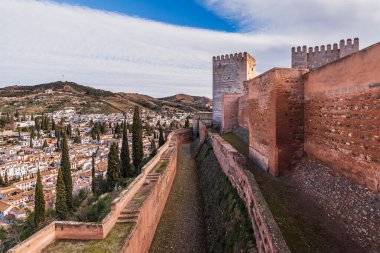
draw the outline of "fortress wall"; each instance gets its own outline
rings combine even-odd
[[[239,97],[238,116],[238,126],[242,128],[247,129],[249,128],[249,112],[248,99],[248,95],[244,95],[244,96]]]
[[[76,222],[68,221],[57,221],[53,222],[46,227],[11,249],[7,252],[17,253],[30,252],[40,252],[47,246],[54,241],[60,239],[87,240],[104,239],[115,225],[119,214],[140,188],[145,181],[146,177],[159,161],[166,150],[174,143],[180,143],[188,141],[192,139],[192,135],[191,130],[187,129],[177,130],[169,135],[167,141],[158,151],[156,156],[142,168],[142,172],[120,195],[112,204],[111,211],[103,220],[101,224],[93,223]],[[168,186],[168,191],[171,191]]]
[[[52,222],[47,226],[36,233],[31,237],[23,242],[19,244],[7,251],[9,253],[13,253],[36,252],[40,252],[47,246],[52,242],[55,240],[55,222]]]
[[[238,126],[238,120],[239,102],[239,98],[242,94],[238,94],[234,93],[236,94],[224,94],[222,97],[222,104],[221,123],[221,127],[220,129],[221,133],[227,133],[232,132],[233,129]]]
[[[212,121],[213,113],[211,112],[203,112],[205,113],[200,112],[199,113],[195,113],[192,120],[193,133],[196,138],[199,134],[199,126],[201,120],[207,127],[211,127],[212,125]]]
[[[131,253],[143,253],[148,252],[153,239],[167,200],[176,174],[177,162],[177,148],[179,144],[186,142],[192,138],[191,130],[177,135],[177,140],[173,140],[170,145],[174,148],[174,152],[171,153],[167,167],[151,191],[140,210],[140,215],[134,230],[126,240],[123,248],[120,252]]]
[[[218,134],[209,132],[210,142],[213,148],[213,151],[223,171],[229,179],[234,188],[236,189],[240,197],[244,202],[248,212],[252,227],[254,231],[258,252],[261,253],[275,252],[282,253],[290,252],[284,240],[280,230],[276,224],[256,181],[250,171],[246,170],[245,157],[236,150],[227,142],[222,139]]]
[[[331,63],[308,74],[305,83],[305,150],[308,154],[317,158],[338,171],[375,191],[380,191],[380,60],[380,42],[366,49],[362,50],[336,62]]]
[[[359,39],[355,38],[353,42],[352,39],[342,40],[340,41],[339,46],[336,42],[332,47],[331,44],[319,46],[311,47],[307,50],[306,46],[294,48],[293,46],[292,50],[292,68],[310,69],[311,70],[317,69],[329,63],[333,62],[353,53],[359,51]]]
[[[304,122],[303,113],[303,81],[302,76],[308,70],[298,69],[285,69],[275,68],[247,82],[249,87],[249,157],[265,170],[276,176],[281,175],[290,169],[290,166],[296,163],[303,156],[303,126]]]
[[[240,127],[248,130],[248,123],[249,119],[248,114],[248,95],[236,94],[224,94],[222,98],[222,106],[221,127],[220,129],[221,133],[228,133],[232,132],[234,128]]]
[[[245,52],[245,53],[218,56],[213,58],[213,123],[214,127],[219,128],[221,127],[222,115],[222,98],[224,94],[229,93],[248,94],[247,86],[244,85],[244,81],[248,80],[252,78],[256,75],[256,68],[255,70],[256,63],[254,58]]]

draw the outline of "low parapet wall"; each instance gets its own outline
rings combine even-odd
[[[248,212],[255,235],[256,242],[259,253],[281,253],[290,252],[290,251],[283,237],[279,228],[276,223],[266,202],[262,195],[258,185],[254,178],[253,174],[246,169],[246,158],[235,149],[218,134],[209,132],[208,136],[214,152],[223,171],[229,179],[232,184],[245,204]]]
[[[12,248],[7,252],[11,253],[40,252],[47,246],[56,240],[62,239],[81,240],[100,240],[105,238],[113,228],[120,214],[123,209],[133,197],[144,183],[148,175],[161,159],[169,160],[168,169],[160,179],[151,198],[144,202],[144,206],[149,208],[142,208],[143,220],[140,219],[135,229],[126,240],[126,244],[122,252],[147,252],[166,202],[166,200],[171,188],[171,183],[174,178],[176,166],[176,159],[177,151],[173,152],[168,158],[163,156],[170,146],[177,145],[192,139],[192,130],[178,130],[172,133],[168,136],[167,141],[158,151],[156,156],[142,168],[142,173],[122,192],[118,198],[113,201],[111,208],[111,212],[105,217],[101,223],[92,223],[65,221],[57,221],[53,222],[24,241]],[[140,248],[133,246],[131,251],[128,245],[133,245],[134,238],[141,238],[140,246],[146,245]],[[155,210],[155,215],[150,215],[146,213]]]

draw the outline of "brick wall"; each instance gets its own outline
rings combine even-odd
[[[248,109],[248,95],[237,94],[233,94],[229,93],[230,94],[224,94],[222,98],[222,105],[221,124],[220,133],[228,133],[232,132],[235,128],[240,127],[248,130],[249,124]]]
[[[247,86],[244,86],[244,81],[248,80],[252,78],[256,75],[256,63],[254,58],[247,53],[241,54],[235,54],[213,57],[213,124],[215,128],[220,128],[221,124],[222,110],[222,96],[227,93],[247,94]]]
[[[234,128],[238,126],[238,120],[239,102],[239,98],[242,94],[224,94],[222,97],[222,104],[221,123],[221,127],[220,129],[222,133],[227,133],[231,132]]]
[[[331,167],[376,191],[380,191],[380,70],[380,42],[368,48],[351,55],[341,60],[327,65],[315,71],[309,73],[305,82],[305,150],[308,154],[321,160]]]
[[[213,148],[213,151],[223,171],[229,179],[234,188],[236,189],[240,197],[243,201],[248,211],[248,213],[255,236],[257,247],[259,253],[285,253],[290,252],[282,235],[280,230],[277,225],[265,200],[261,193],[260,189],[251,172],[246,169],[245,157],[242,155],[228,143],[221,138],[217,133],[207,133],[210,137],[210,142]]]
[[[239,127],[246,129],[250,128],[249,127],[249,115],[248,98],[248,94],[240,97],[238,102],[239,104],[238,109],[238,123]]]
[[[249,157],[264,169],[269,171],[273,175],[280,175],[289,170],[291,165],[295,164],[303,154],[303,81],[302,76],[308,70],[296,69],[283,69],[275,68],[247,82],[249,86]]]

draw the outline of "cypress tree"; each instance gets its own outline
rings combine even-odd
[[[107,183],[109,190],[113,191],[112,190],[115,186],[117,182],[120,177],[120,162],[119,157],[117,144],[113,143],[110,148],[110,151],[108,155],[108,159],[107,178]]]
[[[153,138],[151,142],[151,152],[150,156],[152,157],[156,155],[157,154],[157,150],[156,145],[154,138]]]
[[[163,134],[163,130],[161,126],[159,129],[159,146],[160,148],[163,144],[164,145],[165,142]]]
[[[123,132],[122,145],[120,157],[121,161],[121,171],[122,177],[126,178],[127,177],[131,177],[133,176],[133,172],[131,168],[130,161],[130,155],[128,143],[127,129],[125,121],[124,120],[123,128]]]
[[[135,170],[138,174],[140,171],[140,166],[143,159],[143,153],[142,132],[142,125],[140,117],[139,108],[138,106],[135,106],[134,111],[133,117],[132,136],[132,146],[133,154],[132,152],[133,160],[133,164],[135,168]]]
[[[187,117],[185,122],[185,126],[183,127],[188,128],[190,127],[189,117]]]
[[[95,168],[95,155],[97,154],[93,153],[92,158],[92,168],[91,170],[92,174],[91,172],[92,176],[92,192],[95,193],[97,187],[96,186]]]
[[[1,186],[5,186],[5,183],[1,175],[0,176],[0,184]]]
[[[48,146],[48,144],[46,139],[45,139],[43,144],[43,148],[49,147]]]
[[[4,185],[7,186],[8,186],[9,180],[8,182],[8,178],[7,171],[5,171],[4,181]]]
[[[37,229],[40,223],[45,221],[45,203],[43,191],[43,188],[41,180],[40,170],[38,168],[37,177],[37,181],[35,191],[35,205],[34,214],[35,212],[34,219],[34,224]]]
[[[63,135],[62,148],[61,167],[62,167],[66,193],[66,198],[67,208],[70,209],[72,208],[72,189],[73,191],[71,172],[71,167],[69,154],[69,150],[66,133]]]
[[[68,209],[67,207],[66,194],[65,184],[64,180],[63,169],[62,166],[59,170],[58,175],[56,189],[56,199],[55,208],[57,216],[62,220],[66,218]]]

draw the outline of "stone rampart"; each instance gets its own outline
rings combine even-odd
[[[218,56],[213,58],[213,125],[216,129],[221,127],[222,108],[222,98],[224,94],[231,93],[237,93],[243,95],[248,93],[248,88],[244,85],[244,81],[248,80],[252,78],[256,75],[256,61],[252,56],[245,52],[245,53]]]
[[[111,208],[111,212],[105,217],[101,223],[89,223],[66,221],[57,221],[53,222],[24,241],[7,251],[11,253],[36,252],[40,252],[53,241],[61,239],[82,240],[100,240],[105,238],[115,225],[120,214],[123,209],[133,197],[144,183],[148,175],[161,159],[170,160],[168,169],[160,179],[165,178],[157,183],[156,190],[150,199],[144,205],[150,208],[142,208],[143,217],[147,218],[149,217],[143,214],[155,209],[155,214],[147,220],[142,220],[126,240],[126,245],[123,252],[147,252],[146,247],[148,250],[152,239],[168,195],[169,194],[172,180],[174,178],[176,166],[176,152],[172,152],[168,158],[164,154],[170,146],[174,146],[192,139],[192,132],[188,129],[184,130],[178,130],[168,135],[167,141],[158,151],[156,156],[142,168],[142,172],[113,202]],[[141,248],[141,251],[130,251],[128,245],[136,245],[131,242],[136,238],[144,238],[145,246]],[[154,203],[155,207],[151,207],[151,203]],[[135,250],[135,246],[131,247]],[[149,227],[144,226],[149,224]],[[156,210],[157,205],[159,208]]]
[[[303,75],[308,71],[301,69],[292,69],[274,68],[247,82],[249,86],[249,155],[252,160],[265,170],[276,176],[283,174],[303,156],[303,127],[304,123],[303,102],[304,98],[303,89]]]
[[[212,112],[197,112],[199,113],[195,113],[192,120],[193,133],[195,138],[198,137],[199,133],[199,124],[201,120],[205,126],[206,125],[208,127],[212,127]]]
[[[294,48],[293,46],[292,50],[292,68],[296,68],[307,69],[313,70],[321,67],[329,63],[333,62],[353,53],[359,51],[359,39],[355,38],[353,42],[352,39],[342,40],[340,41],[339,46],[336,42],[333,46],[329,45],[325,46],[326,45],[311,47],[307,50],[306,46]]]
[[[305,98],[305,149],[306,153],[317,158],[339,172],[351,178],[375,191],[380,191],[380,60],[380,42],[372,46],[311,72],[307,75],[304,88]]]
[[[228,133],[232,132],[235,128],[239,127],[248,130],[249,124],[248,125],[249,120],[248,113],[249,108],[248,105],[248,95],[230,93],[222,95],[222,105],[221,122],[220,133]]]
[[[275,253],[273,252],[282,253],[290,252],[282,235],[280,230],[277,225],[264,198],[261,193],[260,189],[251,172],[246,169],[246,158],[235,149],[218,134],[209,132],[209,140],[214,152],[223,171],[229,179],[233,186],[237,191],[240,197],[244,202],[248,211],[249,216],[255,235],[256,242],[259,253]]]

